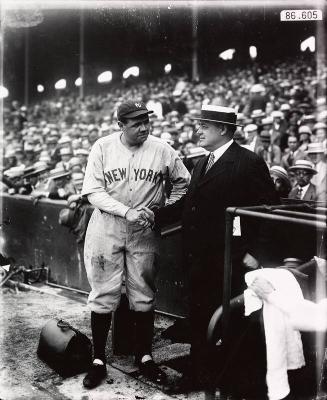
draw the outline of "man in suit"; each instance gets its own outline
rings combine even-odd
[[[294,165],[289,170],[295,173],[296,180],[296,184],[294,188],[290,192],[288,198],[292,199],[303,200],[317,201],[316,186],[311,183],[312,177],[318,173],[314,168],[313,162],[306,160],[297,160]]]
[[[288,170],[297,160],[306,158],[304,152],[299,149],[300,144],[298,139],[297,136],[289,136],[287,141],[288,147],[285,151],[284,155],[282,157],[281,161],[281,165],[284,169]]]
[[[214,311],[222,302],[225,235],[225,211],[228,206],[251,206],[278,203],[278,198],[264,160],[253,152],[243,148],[232,140],[236,127],[236,112],[231,108],[203,104],[200,117],[194,118],[199,120],[199,145],[210,152],[209,156],[201,159],[195,167],[187,194],[173,205],[164,207],[155,211],[155,225],[160,227],[182,219],[182,231],[184,264],[187,272],[189,295],[189,308],[191,328],[191,350],[190,359],[191,363],[189,384],[193,385],[202,384],[201,379],[216,369],[206,343],[206,334],[209,321]],[[241,226],[241,236],[233,239],[233,263],[232,296],[242,292],[244,268],[242,260],[249,266],[255,268],[259,265],[256,259],[261,259],[262,248],[251,246],[265,236],[254,231],[253,223]]]
[[[327,172],[326,151],[326,147],[321,142],[309,143],[307,150],[307,158],[313,162],[315,170],[318,172],[312,179],[311,183],[315,185],[316,189],[317,201],[322,201],[326,203],[327,197]]]

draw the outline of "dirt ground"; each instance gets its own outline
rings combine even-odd
[[[133,364],[131,357],[113,357],[111,353],[111,335],[109,335],[107,350],[110,361],[116,367],[108,366],[109,376],[106,383],[98,388],[88,392],[82,386],[83,374],[70,378],[64,379],[51,369],[37,357],[37,348],[41,330],[47,321],[58,317],[65,320],[91,338],[90,323],[90,314],[86,304],[86,297],[81,295],[70,298],[63,296],[61,289],[45,289],[48,293],[33,290],[25,291],[5,287],[0,290],[0,314],[1,318],[0,333],[0,400],[46,400],[51,399],[68,400],[131,400],[142,399],[165,400],[173,398],[163,393],[161,390],[136,376],[132,378],[128,370]],[[174,321],[161,317],[156,317],[156,322],[154,344],[154,356],[157,361],[171,356],[172,353],[185,352],[188,346],[171,344],[169,340],[161,338],[161,332]],[[185,399],[204,399],[204,393],[195,393],[191,395],[179,395],[174,398]]]

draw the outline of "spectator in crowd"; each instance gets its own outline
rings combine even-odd
[[[279,165],[286,169],[289,168],[287,157],[292,158],[292,154],[288,153],[287,143],[288,137],[299,137],[299,147],[294,152],[294,161],[310,157],[302,154],[307,151],[309,143],[320,142],[326,150],[326,97],[316,95],[326,91],[326,67],[320,67],[318,74],[314,58],[300,57],[299,59],[279,60],[269,65],[261,65],[255,75],[253,70],[246,67],[230,68],[208,81],[194,82],[170,74],[152,81],[135,80],[132,85],[122,86],[118,83],[113,86],[111,91],[98,94],[90,94],[81,99],[74,94],[68,92],[56,99],[47,99],[33,103],[28,107],[23,106],[18,102],[5,103],[3,119],[4,123],[3,141],[4,155],[4,169],[22,165],[32,167],[36,161],[48,162],[51,169],[61,162],[60,151],[61,147],[72,147],[73,155],[84,159],[82,168],[84,172],[90,148],[98,136],[112,135],[118,128],[113,111],[122,101],[135,95],[146,100],[162,106],[162,113],[150,119],[153,125],[153,135],[159,137],[164,133],[173,143],[173,147],[178,151],[182,151],[185,142],[191,141],[198,147],[199,137],[195,134],[196,124],[190,117],[198,113],[202,103],[207,103],[235,107],[238,113],[238,123],[247,126],[256,121],[258,126],[254,141],[251,133],[243,131],[247,137],[247,144],[237,132],[235,138],[240,144],[251,147],[255,151],[261,145],[259,135],[261,130],[267,130],[272,136],[272,145],[279,145],[284,157]],[[318,173],[313,179],[313,184],[320,173],[317,166]],[[78,151],[86,151],[86,154],[78,155]],[[23,145],[23,155],[21,149],[15,150]],[[5,158],[12,151],[12,157]],[[292,180],[292,171],[288,171]]]
[[[282,151],[285,149],[287,141],[288,136],[287,133],[287,124],[285,120],[283,118],[283,114],[281,111],[277,110],[276,111],[272,111],[271,116],[273,120],[272,131],[272,143],[278,145]]]
[[[317,196],[321,201],[326,201],[327,181],[327,172],[326,153],[326,149],[321,141],[314,143],[308,144],[307,155],[311,162],[313,162],[315,169],[317,173],[312,179],[312,183],[316,186],[316,190]]]
[[[246,148],[256,153],[257,153],[258,149],[262,146],[262,143],[259,134],[257,125],[253,124],[249,124],[244,127],[245,136],[246,140]]]
[[[299,127],[298,131],[300,147],[299,148],[302,152],[306,152],[308,148],[308,144],[311,143],[311,137],[312,133],[310,128],[308,126],[304,125]]]
[[[256,84],[251,87],[250,91],[250,95],[249,102],[245,110],[244,109],[244,114],[249,115],[254,111],[252,110],[260,110],[264,111],[266,109],[267,99],[265,93],[265,87],[261,84]]]
[[[263,130],[260,134],[260,138],[262,145],[257,148],[257,154],[263,158],[269,168],[275,165],[280,165],[281,161],[281,152],[280,147],[274,144],[271,144],[271,136],[269,132],[265,130]]]
[[[74,186],[71,181],[71,172],[59,167],[54,169],[50,171],[48,178],[48,198],[56,200],[67,200],[69,196],[76,193]]]
[[[64,147],[60,149],[60,153],[61,161],[56,164],[56,168],[61,168],[67,171],[70,169],[70,160],[73,154],[71,148],[69,147]]]
[[[88,141],[89,141],[91,148],[95,142],[99,139],[99,132],[98,128],[94,126],[93,128],[93,125],[89,131],[88,137]]]
[[[315,141],[318,142],[322,143],[325,149],[327,148],[327,142],[326,138],[327,126],[324,122],[317,122],[313,127],[313,134],[315,138]]]
[[[86,167],[88,159],[89,153],[90,152],[84,149],[78,149],[75,154],[79,159],[82,165],[82,171],[85,172]]]
[[[251,115],[252,123],[256,125],[258,129],[258,133],[260,133],[263,127],[262,125],[262,121],[265,117],[266,116],[265,112],[259,109],[256,109],[252,111]]]
[[[285,149],[284,154],[281,159],[281,165],[284,169],[288,170],[291,166],[293,166],[296,161],[300,159],[305,159],[306,157],[304,152],[300,149],[299,148],[300,144],[298,139],[297,136],[289,136],[288,139],[287,143],[288,147]]]
[[[311,183],[312,177],[318,173],[314,168],[314,166],[312,162],[305,160],[297,160],[294,165],[295,166],[290,167],[289,171],[294,171],[296,180],[296,184],[294,188],[290,192],[288,197],[291,199],[304,200],[317,201],[316,186]]]
[[[289,193],[291,189],[291,183],[286,170],[283,168],[279,166],[272,166],[269,171],[272,179],[274,183],[276,191],[281,199],[286,198],[288,198]]]

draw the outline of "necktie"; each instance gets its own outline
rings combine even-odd
[[[205,173],[206,174],[212,166],[214,163],[214,154],[211,152],[209,155],[208,161],[206,166]]]
[[[288,158],[288,162],[289,166],[293,166],[294,161],[294,157],[293,152],[290,152],[290,154]]]
[[[302,197],[302,193],[303,189],[300,187],[299,187],[297,192],[296,199],[301,199]]]

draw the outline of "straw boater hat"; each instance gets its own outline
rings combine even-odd
[[[56,168],[51,170],[50,169],[49,178],[54,180],[59,179],[65,177],[67,177],[71,175],[71,172],[66,170],[62,168]]]
[[[272,166],[269,171],[269,172],[279,178],[283,179],[285,181],[289,182],[289,178],[287,172],[283,167],[277,166]]]
[[[197,120],[202,120],[212,122],[216,122],[230,125],[243,126],[237,123],[237,116],[236,112],[233,108],[211,105],[202,105],[200,117],[191,117],[192,119]]]
[[[308,147],[306,153],[309,154],[321,153],[325,153],[325,149],[323,145],[323,143],[317,142],[313,143],[308,144]]]
[[[289,171],[304,170],[311,172],[313,174],[317,174],[317,172],[314,168],[314,164],[311,162],[307,160],[297,160],[295,163],[295,165],[289,168]]]

